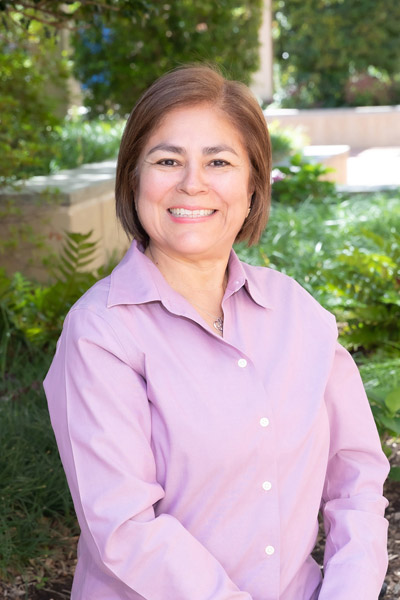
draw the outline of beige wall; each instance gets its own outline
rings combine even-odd
[[[363,148],[400,146],[400,105],[391,107],[371,107],[324,109],[307,109],[303,110],[291,109],[269,110],[264,111],[268,123],[278,121],[282,127],[301,127],[308,138],[310,144],[317,145],[346,144],[353,148],[361,149]]]
[[[7,248],[0,257],[1,263],[10,275],[17,270],[43,281],[48,277],[41,260],[60,250],[65,236],[64,231],[86,233],[93,230],[91,241],[98,240],[98,251],[90,268],[95,268],[105,264],[115,251],[120,258],[129,246],[128,239],[115,217],[114,177],[108,161],[106,169],[102,167],[102,163],[95,165],[88,165],[91,169],[82,168],[57,174],[59,180],[52,176],[31,179],[21,196],[9,193],[8,198],[13,198],[14,206],[18,208],[19,214],[3,217],[0,223],[0,235],[2,240],[8,239],[17,242],[13,247]],[[47,194],[52,187],[58,190],[57,201],[49,204],[40,200],[40,192],[45,189]],[[77,187],[77,179],[81,176],[85,181],[85,173],[88,180]],[[102,183],[95,184],[96,176],[106,178]],[[7,195],[3,193],[0,197],[1,204],[6,202]],[[44,248],[36,247],[40,238],[44,243]],[[59,178],[66,174],[64,180]]]

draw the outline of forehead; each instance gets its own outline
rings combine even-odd
[[[221,142],[223,138],[228,138],[245,148],[245,142],[242,133],[227,113],[217,106],[211,104],[203,103],[201,104],[191,105],[174,108],[167,112],[156,124],[152,130],[147,141],[146,146],[157,138],[165,136],[174,138],[185,137],[189,140],[194,140],[196,136],[199,139],[212,137],[216,141]]]

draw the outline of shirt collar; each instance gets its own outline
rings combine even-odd
[[[134,240],[124,257],[111,273],[107,307],[126,304],[140,304],[155,301],[160,301],[168,305],[170,297],[175,294],[158,269],[144,253],[142,248]],[[225,295],[226,298],[237,292],[244,287],[249,295],[256,303],[265,308],[271,307],[267,302],[265,289],[261,289],[256,273],[257,268],[241,262],[232,249],[229,260],[229,277]]]
[[[228,266],[229,266],[229,278],[226,291],[231,293],[229,295],[238,291],[241,287],[245,288],[247,292],[254,302],[265,308],[273,308],[267,299],[267,286],[262,284],[265,283],[265,279],[256,276],[257,273],[260,274],[260,269],[265,270],[264,268],[251,266],[240,261],[234,250],[231,250]]]

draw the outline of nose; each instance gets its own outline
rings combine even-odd
[[[185,167],[182,172],[182,177],[178,185],[178,191],[182,192],[188,195],[193,196],[199,194],[206,193],[208,189],[205,174],[203,170],[202,166],[192,164]]]

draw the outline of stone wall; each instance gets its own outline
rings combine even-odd
[[[85,233],[93,231],[92,240],[98,240],[98,249],[94,262],[89,266],[95,268],[104,264],[115,253],[121,257],[129,244],[126,235],[116,220],[114,188],[115,180],[115,160],[86,165],[78,169],[63,171],[51,176],[32,178],[21,191],[3,191],[0,195],[0,205],[4,207],[11,200],[14,213],[3,217],[0,222],[0,232],[1,240],[12,239],[17,243],[9,247],[0,257],[2,264],[10,274],[18,270],[29,276],[42,280],[47,276],[42,264],[42,258],[53,251],[58,252],[62,244],[65,231]],[[44,242],[43,248],[36,247],[40,237]]]

